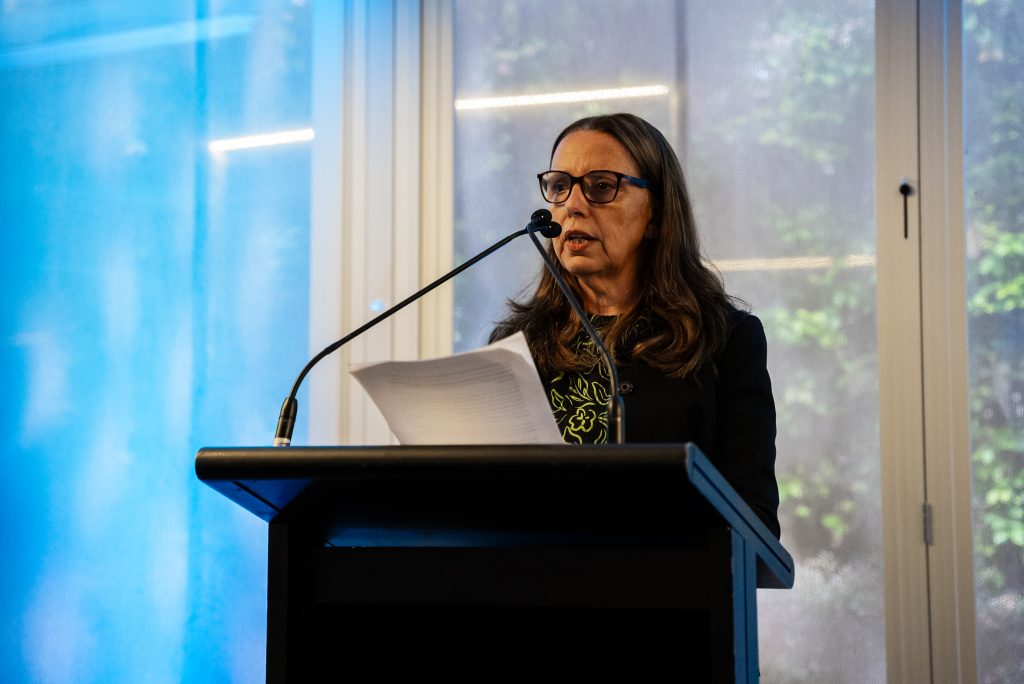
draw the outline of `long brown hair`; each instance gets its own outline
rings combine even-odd
[[[572,132],[586,130],[604,133],[621,143],[637,165],[639,176],[651,182],[654,234],[641,254],[640,294],[633,304],[604,331],[604,341],[613,355],[636,358],[676,379],[690,375],[708,363],[724,347],[728,334],[728,315],[736,307],[725,291],[721,276],[705,262],[683,174],[676,154],[661,132],[648,122],[632,114],[620,113],[584,118],[566,127],[553,142],[552,157],[561,141]],[[580,358],[571,346],[583,328],[549,272],[543,268],[538,288],[527,302],[509,301],[510,314],[491,333],[492,342],[523,330],[543,378],[562,370],[583,370],[591,366],[594,359]],[[562,267],[550,242],[547,251],[571,287],[580,295],[578,279]]]

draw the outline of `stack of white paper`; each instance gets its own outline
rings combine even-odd
[[[563,443],[524,336],[517,334],[481,349],[434,360],[361,364],[353,368],[352,374],[366,390],[385,417],[390,428],[402,444],[419,445]]]

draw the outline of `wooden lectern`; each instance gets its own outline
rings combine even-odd
[[[756,587],[791,588],[794,572],[793,559],[693,444],[591,446],[512,446],[205,448],[197,454],[196,471],[201,480],[269,523],[267,681],[641,681],[752,682],[758,679]]]

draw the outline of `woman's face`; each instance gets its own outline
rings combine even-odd
[[[650,192],[623,180],[615,199],[609,203],[595,204],[586,199],[579,184],[575,184],[566,202],[551,205],[552,217],[562,225],[562,232],[554,241],[554,250],[563,267],[578,277],[584,287],[605,293],[613,298],[633,299],[638,284],[642,243],[652,229],[652,208]],[[564,171],[574,176],[582,176],[591,171],[608,170],[639,177],[637,167],[625,148],[615,138],[598,131],[581,130],[568,134],[558,145],[552,158],[551,169]]]

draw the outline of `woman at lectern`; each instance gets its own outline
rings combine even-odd
[[[693,442],[701,449],[775,535],[779,536],[777,482],[774,474],[776,417],[766,359],[766,339],[759,319],[737,307],[724,288],[720,275],[704,261],[684,178],[677,156],[663,135],[647,121],[628,113],[583,118],[564,129],[554,141],[549,169],[538,175],[541,192],[563,230],[547,249],[614,357],[625,407],[627,441],[634,443]],[[510,313],[491,334],[492,342],[521,330],[527,338],[564,440],[569,443],[604,443],[608,441],[608,376],[580,322],[546,269],[534,294],[526,302],[510,302]]]

